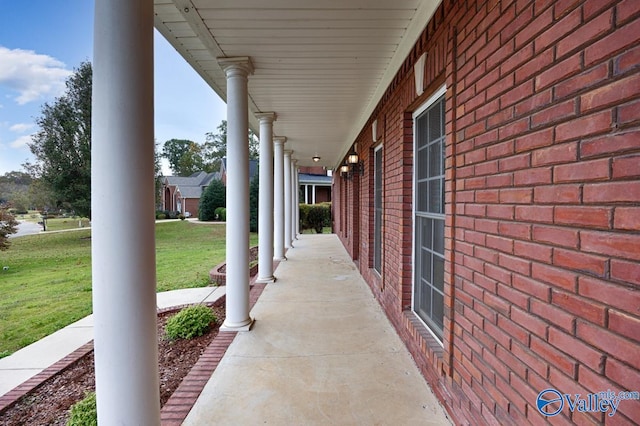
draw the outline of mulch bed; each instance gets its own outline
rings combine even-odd
[[[4,410],[0,411],[0,425],[65,425],[68,418],[70,406],[83,398],[86,392],[95,390],[95,384],[93,350],[68,368],[57,374]],[[192,339],[171,341],[164,339],[164,327],[168,318],[176,313],[179,309],[158,313],[157,329],[159,338],[159,362],[161,407],[165,404],[218,333],[219,325],[223,323],[225,316],[225,300],[224,296],[215,302],[207,305],[211,307],[219,321],[205,335]]]

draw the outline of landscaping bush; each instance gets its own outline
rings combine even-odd
[[[319,234],[323,232],[323,228],[331,225],[331,203],[323,203],[310,206],[307,216],[307,220],[309,227],[315,230]]]
[[[216,219],[215,210],[220,207],[226,207],[226,188],[220,180],[212,180],[203,193],[200,199],[198,212],[199,220],[204,221],[211,221]]]
[[[95,392],[88,392],[84,399],[71,406],[70,411],[70,417],[65,426],[98,426],[97,417],[96,394]]]
[[[302,203],[303,204],[299,204],[299,212],[300,228],[301,232],[307,229],[311,228],[308,222],[308,214],[311,207],[311,205]]]
[[[167,217],[165,213],[161,211],[157,211],[159,212],[156,212],[156,220],[165,220]]]
[[[226,221],[226,208],[222,207],[219,207],[215,209],[215,220],[222,221]]]
[[[188,339],[203,335],[207,330],[212,322],[216,322],[217,318],[211,309],[202,305],[198,305],[185,308],[175,315],[168,319],[165,328],[165,332],[167,337],[172,340],[181,338]]]

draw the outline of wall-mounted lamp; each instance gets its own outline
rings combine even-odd
[[[359,156],[353,147],[349,153],[346,161],[340,168],[342,175],[347,179],[352,179],[354,174],[358,173],[358,174],[362,175],[364,171],[364,164],[360,161]]]
[[[318,162],[320,161],[321,157],[316,155],[312,157],[312,160],[317,163]]]

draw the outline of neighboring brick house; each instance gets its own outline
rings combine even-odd
[[[300,203],[313,204],[325,202],[330,202],[332,199],[331,194],[332,178],[323,167],[299,167],[299,179]]]
[[[164,177],[162,189],[162,210],[177,211],[189,217],[197,217],[200,197],[205,189],[213,179],[220,179],[220,172],[207,173],[203,171],[195,173],[188,177],[170,176]]]
[[[637,0],[549,1],[446,0],[442,2],[354,143],[365,170],[346,179],[335,172],[333,205],[336,231],[434,390],[457,424],[549,424],[536,406],[540,391],[551,388],[574,396],[607,391],[640,391],[640,4]],[[615,415],[564,410],[550,420],[554,424],[640,424],[640,400],[621,401]]]
[[[188,217],[198,217],[198,212],[200,197],[208,185],[215,179],[220,180],[226,185],[226,174],[227,166],[226,157],[221,160],[221,168],[219,172],[207,173],[203,171],[197,172],[188,177],[172,176],[163,177],[162,194],[162,210],[173,211],[177,211]],[[258,168],[258,160],[249,160],[249,179],[252,179],[257,172]]]

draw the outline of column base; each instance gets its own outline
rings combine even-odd
[[[254,323],[254,319],[249,317],[249,321],[245,324],[229,324],[225,321],[219,328],[219,332],[243,332],[250,331]]]
[[[287,260],[286,256],[281,256],[283,257],[274,257],[273,260],[276,261],[285,261]]]
[[[269,277],[263,277],[265,278],[260,277],[255,280],[255,283],[272,283],[276,281],[276,278],[273,276]]]

